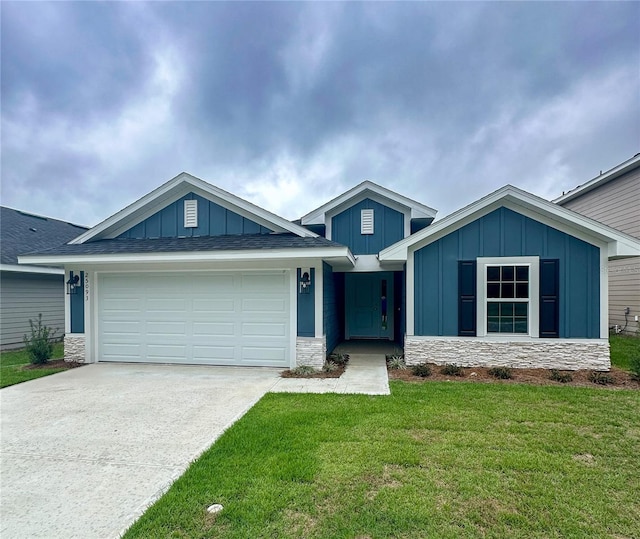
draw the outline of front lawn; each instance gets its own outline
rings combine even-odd
[[[210,448],[128,532],[125,537],[209,537],[236,538],[259,537],[361,538],[556,537],[640,537],[638,454],[640,450],[640,392],[566,387],[435,382],[427,384],[391,382],[391,397],[294,394],[268,394]],[[221,502],[225,509],[217,515],[208,515],[207,506]]]
[[[640,357],[640,337],[619,334],[617,335],[610,335],[609,341],[610,343],[610,350],[611,362],[613,366],[628,370],[630,369],[630,362],[633,357]]]
[[[0,388],[45,376],[66,370],[66,367],[58,368],[49,368],[45,367],[39,368],[29,368],[30,362],[26,350],[22,349],[3,352],[0,355]],[[63,343],[55,343],[53,353],[52,360],[61,359],[64,357]]]

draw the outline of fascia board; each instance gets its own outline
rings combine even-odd
[[[640,167],[640,154],[636,154],[634,157],[620,164],[606,172],[567,192],[563,195],[553,200],[553,203],[561,205],[587,193],[603,185],[636,168]]]
[[[302,224],[325,224],[325,221],[329,215],[334,215],[368,197],[404,213],[410,210],[410,218],[429,217],[435,217],[437,213],[436,210],[376,184],[368,180],[358,185],[309,213],[301,218]],[[390,202],[395,203],[395,207],[390,204]],[[373,197],[377,195],[378,199]]]
[[[59,264],[63,265],[82,264],[111,264],[145,262],[201,262],[271,260],[313,258],[340,258],[355,266],[355,259],[347,247],[338,248],[297,249],[218,251],[164,253],[99,254],[59,255],[25,255],[19,257],[19,263],[40,264]]]
[[[94,227],[69,243],[74,244],[81,244],[93,239],[106,239],[116,237],[124,231],[152,215],[168,204],[172,203],[191,191],[198,190],[200,195],[215,202],[222,201],[222,205],[270,228],[280,232],[291,232],[302,237],[316,237],[318,235],[306,229],[208,183],[187,173],[183,172],[174,178]]]
[[[416,250],[429,244],[502,206],[522,214],[599,247],[620,241],[629,247],[626,252],[634,251],[637,244],[640,249],[640,243],[635,239],[598,222],[511,186],[506,186],[431,225],[425,229],[383,250],[379,255],[381,260],[399,260],[406,259],[409,248]],[[617,252],[614,246],[612,251]]]
[[[64,275],[64,269],[60,268],[54,268],[22,265],[0,264],[0,271],[12,272],[21,273],[42,274],[57,275]]]

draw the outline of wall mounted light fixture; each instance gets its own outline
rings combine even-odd
[[[78,275],[74,275],[71,272],[69,280],[66,282],[67,288],[67,294],[69,295],[76,294],[78,289],[80,288],[80,276]]]

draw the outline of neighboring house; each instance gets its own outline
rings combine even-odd
[[[36,321],[41,312],[43,324],[59,330],[56,336],[62,337],[65,328],[64,287],[64,270],[61,268],[24,265],[18,265],[17,255],[62,245],[88,229],[65,222],[0,206],[0,346],[4,349],[24,346],[23,338],[25,334],[30,335],[30,320]]]
[[[601,271],[609,257],[640,255],[640,242],[616,230],[508,185],[432,225],[434,209],[366,181],[293,223],[188,174],[183,173],[65,245],[20,258],[20,263],[65,265],[66,280],[79,280],[69,302],[65,341],[67,358],[87,361],[115,361],[291,367],[304,364],[320,367],[327,352],[343,339],[389,339],[404,344],[407,362],[434,361],[473,364],[609,369],[606,273]]]
[[[554,202],[564,207],[589,217],[640,239],[640,153],[632,158],[557,198]],[[609,260],[609,326],[613,331],[631,333],[637,332],[640,328],[638,321],[640,317],[640,257]]]

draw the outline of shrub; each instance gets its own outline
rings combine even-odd
[[[432,371],[431,372],[431,368],[428,364],[424,363],[420,364],[414,365],[412,368],[412,374],[415,376],[424,377],[422,378],[427,377],[431,375]]]
[[[640,382],[640,355],[636,356],[635,356],[630,359],[630,364],[631,378],[635,380],[639,380]]]
[[[488,374],[498,379],[513,379],[512,369],[508,367],[494,367],[488,370]]]
[[[571,374],[567,372],[561,372],[556,369],[551,369],[549,378],[554,381],[565,383],[572,382],[573,378]]]
[[[327,360],[332,362],[336,364],[337,365],[342,366],[346,365],[349,360],[349,355],[347,354],[336,353],[332,353],[328,356]]]
[[[314,367],[307,365],[302,365],[292,369],[292,371],[291,372],[296,375],[302,376],[315,374],[318,372]]]
[[[602,385],[606,385],[615,383],[615,379],[607,373],[596,371],[591,371],[588,376],[589,381],[596,384]]]
[[[50,328],[42,323],[42,314],[40,313],[36,324],[31,319],[29,320],[31,336],[24,335],[24,341],[27,353],[32,364],[45,364],[51,358],[53,351],[53,346],[52,341],[58,330],[54,330]]]
[[[386,357],[387,361],[388,368],[394,370],[405,370],[407,367],[403,355],[389,355]]]
[[[445,364],[440,371],[441,374],[451,376],[460,376],[458,377],[464,376],[464,372],[463,368],[455,364]]]
[[[331,373],[336,371],[339,367],[335,362],[327,360],[324,364],[322,370],[327,373]]]

